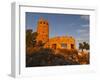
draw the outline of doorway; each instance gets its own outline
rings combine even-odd
[[[56,49],[57,44],[56,46],[56,44],[52,44],[52,48],[55,49]]]

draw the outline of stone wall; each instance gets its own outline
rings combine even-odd
[[[45,45],[44,47],[46,48],[55,48],[58,49],[56,48],[64,49],[62,48],[67,49],[75,49],[76,47],[75,43],[75,39],[72,37],[64,36],[60,36],[62,37],[56,37],[49,39],[49,40]],[[53,46],[54,44],[54,47]]]

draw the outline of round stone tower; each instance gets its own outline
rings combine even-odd
[[[42,41],[42,43],[46,43],[49,39],[49,25],[48,21],[44,19],[42,18],[43,17],[39,18],[37,25],[37,34],[38,34],[37,38],[37,42]]]

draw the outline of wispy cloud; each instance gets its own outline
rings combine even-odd
[[[82,18],[80,19],[89,20],[89,16],[87,15],[86,15],[79,16]]]
[[[78,30],[77,31],[78,35],[80,35],[80,37],[85,38],[87,38],[88,40],[89,34],[89,30],[87,29],[80,29]]]
[[[89,26],[89,24],[84,24],[86,25],[80,25],[84,28],[88,28]]]
[[[79,26],[81,26],[81,28],[77,30],[77,33],[84,34],[89,34],[89,24],[84,24]]]
[[[80,29],[76,31],[79,33],[83,33],[87,32],[86,29]]]
[[[73,27],[73,26],[77,25],[74,23],[70,23],[69,26]]]
[[[89,33],[87,32],[81,35],[84,37],[89,37]]]
[[[89,24],[83,24],[85,25],[81,25],[81,28],[77,30],[77,34],[79,35],[77,38],[77,44],[84,42],[84,41],[89,43],[89,35],[90,37],[89,32]]]

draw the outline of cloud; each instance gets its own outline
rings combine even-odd
[[[88,20],[89,22],[89,16],[87,15],[83,15],[79,17],[81,17],[81,19]]]
[[[87,32],[82,35],[84,37],[89,37],[89,32]]]
[[[84,33],[88,30],[84,29],[80,29],[76,31],[79,33]]]
[[[89,35],[89,30],[85,29],[80,29],[78,30],[77,31],[79,36],[77,37],[81,38],[79,40],[81,41],[85,39],[85,40],[88,39],[89,39],[90,33]]]
[[[77,33],[84,34],[89,34],[89,24],[84,24],[79,26],[81,26],[81,28],[77,30]]]
[[[81,29],[77,30],[78,35],[81,35],[79,36],[84,38],[87,37],[88,39],[89,35],[89,30],[87,29]]]
[[[77,25],[74,23],[70,23],[69,26],[73,27],[73,26]]]
[[[89,24],[86,24],[81,26],[84,28],[88,28],[89,26]]]

